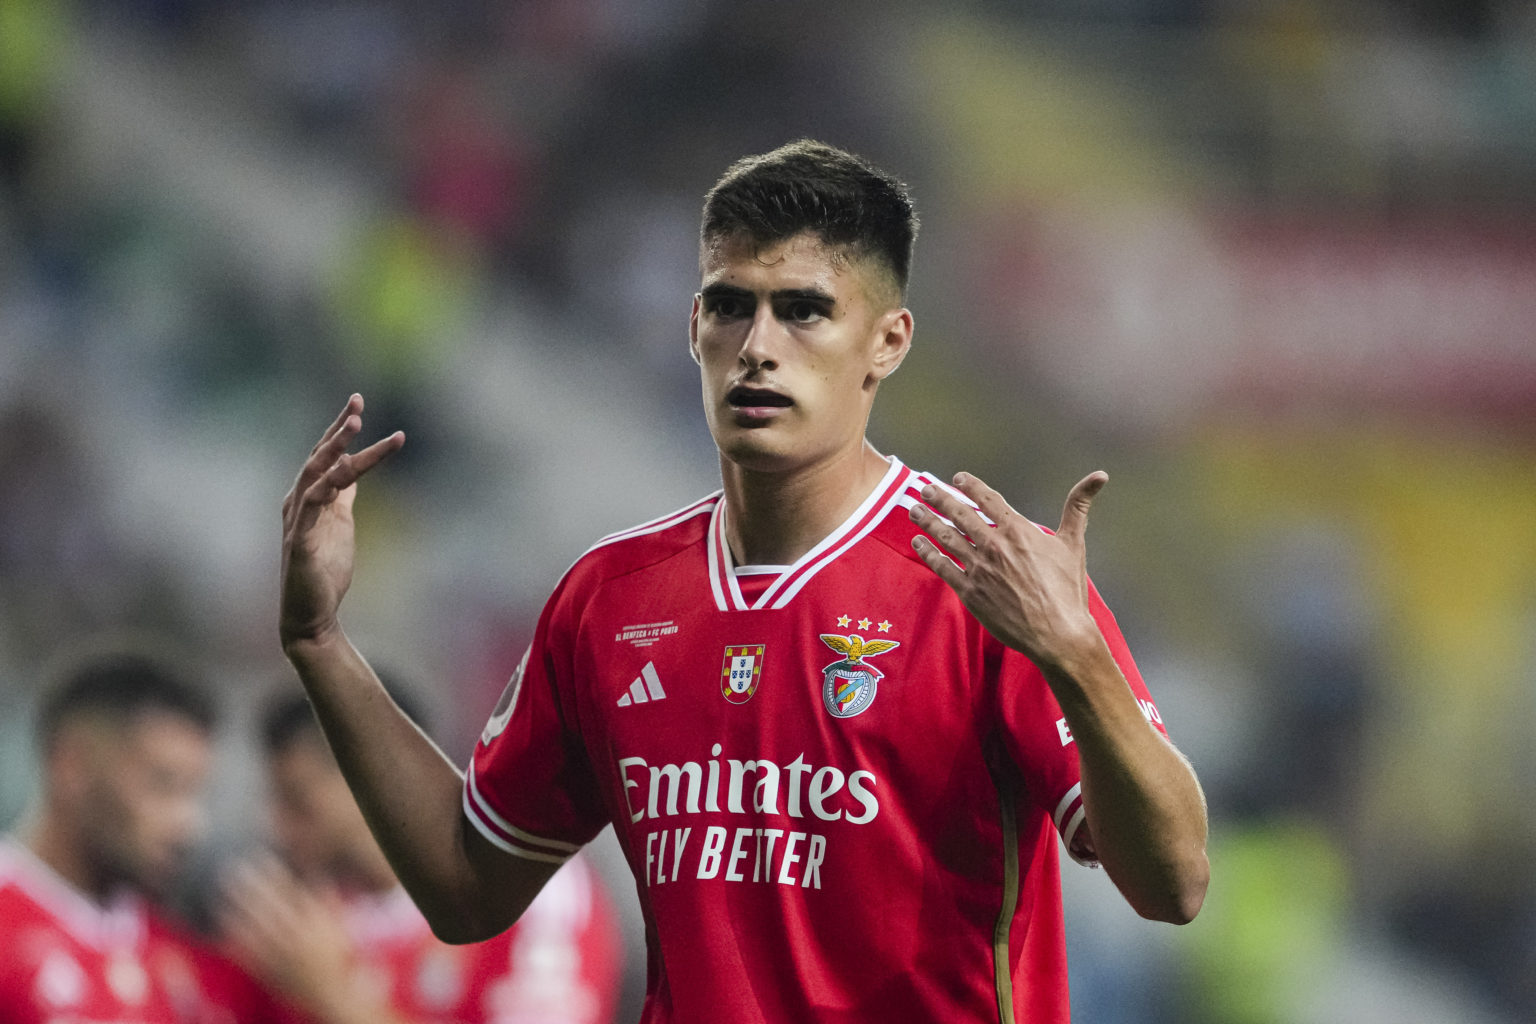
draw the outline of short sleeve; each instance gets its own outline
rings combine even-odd
[[[546,605],[532,642],[508,682],[477,743],[466,774],[462,807],[470,822],[491,843],[511,855],[549,863],[562,863],[608,823],[575,716],[572,673],[575,608],[568,577]]]
[[[1039,669],[1023,655],[1006,647],[1001,654],[998,693],[1005,745],[1022,772],[1031,800],[1050,817],[1070,857],[1080,863],[1092,864],[1073,850],[1073,843],[1084,819],[1077,748],[1065,717]],[[1090,608],[1109,649],[1149,724],[1167,736],[1161,715],[1154,704],[1115,619],[1090,580]]]

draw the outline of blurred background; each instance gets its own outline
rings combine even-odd
[[[923,218],[911,298],[919,328],[911,358],[877,403],[871,438],[919,469],[976,471],[1032,516],[1053,525],[1070,484],[1097,467],[1113,479],[1096,506],[1089,567],[1122,623],[1174,738],[1195,762],[1211,802],[1214,879],[1202,916],[1183,930],[1138,921],[1099,872],[1065,871],[1076,1020],[1101,1024],[1388,1021],[1505,1024],[1536,1019],[1536,389],[1536,6],[1525,0],[1019,0],[727,3],[722,0],[456,0],[428,5],[359,0],[0,0],[0,824],[22,811],[33,781],[27,711],[44,664],[102,630],[129,628],[171,638],[205,665],[229,705],[207,863],[263,840],[250,710],[288,678],[274,638],[279,503],[305,453],[352,390],[367,396],[366,436],[406,429],[408,446],[365,486],[349,631],[374,661],[422,684],[449,754],[463,760],[561,571],[598,536],[674,509],[718,485],[685,342],[700,197],[732,159],[808,135],[859,151],[911,183]],[[628,1020],[644,985],[638,909],[608,838],[595,851],[629,915]]]

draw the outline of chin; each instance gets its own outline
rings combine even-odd
[[[802,460],[801,455],[791,445],[784,443],[775,444],[762,430],[732,432],[728,437],[715,436],[716,446],[724,459],[743,469],[756,472],[776,472],[793,468]]]
[[[169,866],[154,864],[138,864],[130,867],[126,866],[115,872],[115,881],[119,884],[135,890],[149,897],[158,899],[166,896],[176,876],[176,871]]]

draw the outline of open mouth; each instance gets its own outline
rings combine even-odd
[[[794,404],[789,397],[770,390],[740,386],[732,388],[727,394],[726,400],[731,406],[755,408],[760,407],[787,407]]]

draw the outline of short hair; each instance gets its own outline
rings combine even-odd
[[[269,700],[261,717],[258,730],[262,750],[269,757],[283,754],[302,738],[324,739],[320,726],[307,695],[301,690],[284,687]],[[378,673],[385,690],[406,715],[423,730],[427,728],[421,702],[386,673]]]
[[[145,713],[160,712],[177,715],[205,732],[212,732],[217,724],[217,711],[212,697],[182,666],[165,656],[134,649],[104,649],[79,656],[57,672],[42,692],[37,715],[37,740],[44,751],[49,750],[63,727],[70,721],[91,716],[107,717],[122,722]]]
[[[889,270],[901,294],[905,295],[919,221],[907,185],[858,156],[815,140],[801,139],[767,153],[738,159],[705,196],[699,239],[702,245],[743,233],[760,245],[781,241],[805,231],[815,232],[826,245],[845,248],[854,256],[875,259]]]

